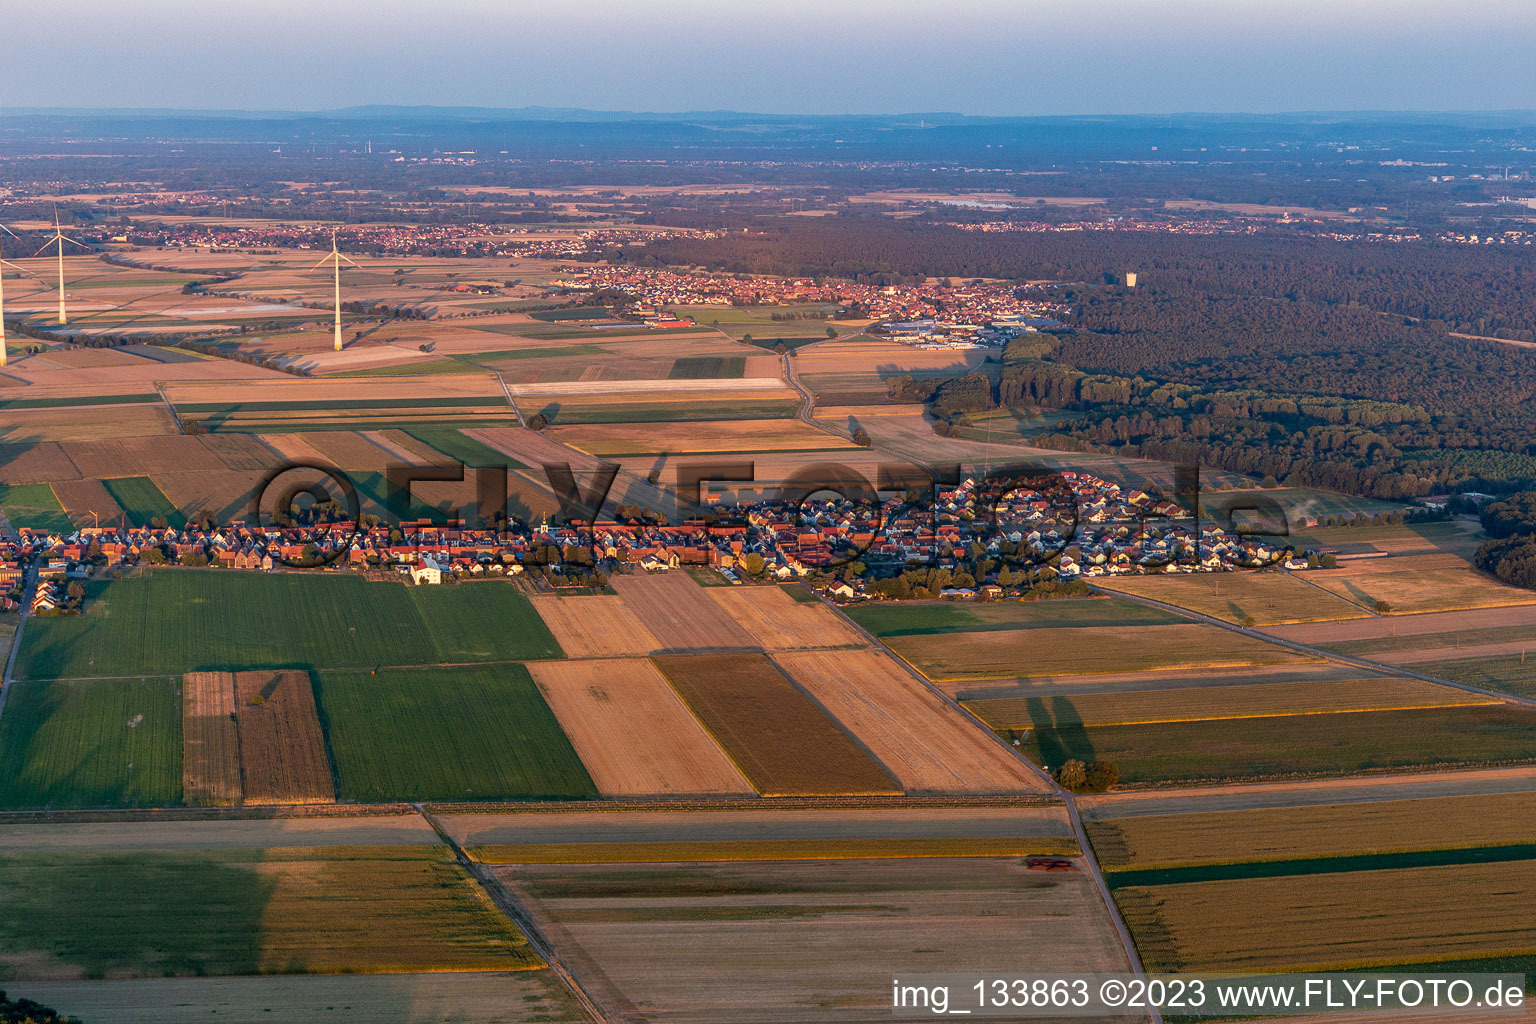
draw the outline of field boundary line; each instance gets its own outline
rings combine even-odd
[[[599,1024],[606,1024],[608,1019],[557,954],[534,923],[530,914],[516,902],[506,888],[500,884],[486,866],[470,857],[462,847],[421,803],[412,803],[411,807],[422,817],[452,852],[458,862],[491,900],[525,937],[530,945],[556,975],[588,1017]]]
[[[527,428],[527,424],[501,372],[494,370],[492,372],[500,385],[506,397],[507,401],[517,420],[518,426]]]
[[[1289,578],[1295,579],[1320,592],[1342,600],[1366,613],[1367,618],[1382,618],[1380,614],[1373,609],[1361,604],[1350,598],[1330,591],[1307,578],[1288,569],[1282,569],[1282,573]],[[1316,620],[1307,620],[1303,622],[1283,622],[1267,623],[1266,625],[1280,625],[1303,624],[1307,622]],[[1335,621],[1346,621],[1344,620],[1331,620]]]
[[[1080,847],[1080,859],[1085,865],[1118,936],[1132,973],[1144,981],[1147,975],[1134,940],[1115,902],[1106,877],[1088,837],[1073,794],[1058,783],[1053,777],[1030,761],[958,701],[951,697],[905,660],[897,656],[895,660],[921,684],[967,719],[1043,782],[1065,805],[1072,828]],[[851,618],[837,604],[821,599],[851,628],[868,639],[877,648],[894,656],[873,634]],[[1164,1024],[1160,1011],[1155,1007],[1148,1007],[1148,1014],[1153,1024]]]

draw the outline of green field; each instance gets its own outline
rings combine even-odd
[[[927,602],[896,602],[853,606],[846,610],[849,617],[870,632],[879,637],[1036,628],[1089,627],[1178,624],[1188,621],[1172,613],[1115,599],[1080,598],[1026,602],[997,602],[984,604],[941,601]]]
[[[1088,727],[1072,723],[1071,702],[1063,700],[1062,724],[1035,729],[1021,743],[1022,751],[1037,762],[1056,767],[1069,758],[1110,761],[1118,766],[1122,783],[1165,783],[1336,775],[1381,769],[1536,762],[1536,712],[1508,705],[1497,705],[1253,718],[1237,724],[1224,720]]]
[[[13,527],[29,527],[55,532],[70,532],[74,525],[64,511],[49,484],[0,484],[0,510]]]
[[[0,724],[0,807],[55,808],[161,806],[181,802],[181,718],[178,680],[161,678],[72,681],[20,681],[13,683]],[[29,625],[28,632],[48,620],[39,619]]]
[[[572,356],[592,356],[609,354],[608,350],[594,345],[573,345],[569,346],[550,346],[453,354],[450,359],[472,364],[529,359],[542,359]]]
[[[423,619],[432,629],[439,662],[532,660],[564,657],[559,645],[526,597],[509,582],[491,579],[453,585],[412,587],[408,591]]]
[[[740,378],[745,374],[745,356],[699,356],[678,358],[675,362],[668,376],[673,379],[697,379]]]
[[[317,689],[322,717],[332,747],[343,797],[360,801],[596,797],[597,790],[526,670],[520,664],[489,667],[321,673]]]
[[[19,398],[0,400],[0,409],[11,410],[135,404],[158,404],[161,398],[156,392],[135,394],[23,399]]]
[[[22,976],[140,977],[449,970],[523,970],[540,965],[523,936],[494,908],[443,846],[122,853],[31,853],[0,856],[0,981]]]
[[[130,525],[137,527],[149,526],[156,517],[163,517],[169,526],[180,529],[186,525],[186,519],[151,478],[143,476],[105,479],[101,482],[120,507],[127,513]]]
[[[527,601],[507,583],[455,584],[467,593],[435,597],[398,583],[370,582],[355,576],[306,572],[263,574],[225,570],[163,569],[136,578],[88,584],[85,616],[34,619],[26,629],[17,667],[19,678],[174,675],[196,670],[240,670],[256,668],[369,668],[381,665],[426,665],[447,661],[558,657],[558,649]]]
[[[464,374],[465,365],[453,358],[432,361],[412,362],[385,365],[371,368],[324,374],[327,378],[386,377]]]

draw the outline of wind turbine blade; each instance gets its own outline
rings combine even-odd
[[[317,270],[331,259],[331,254],[327,254],[311,268],[311,273]]]
[[[54,244],[55,239],[51,239],[34,254],[34,258],[40,255]]]
[[[17,235],[14,231],[4,224],[0,224],[0,231],[2,231],[14,238],[20,240],[21,236]]]
[[[60,238],[62,241],[77,245],[82,248],[88,249],[91,247],[85,243],[80,242],[74,239],[61,235]]]
[[[360,264],[338,251],[336,254],[338,256],[343,260],[355,267],[361,269]]]

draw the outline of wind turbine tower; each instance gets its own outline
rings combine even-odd
[[[58,322],[60,326],[67,325],[64,267],[64,244],[68,242],[84,249],[89,249],[86,245],[62,234],[57,211],[55,206],[55,235],[44,244],[35,255],[41,255],[49,247],[57,244],[58,256],[58,286],[59,308]]]
[[[4,316],[3,269],[0,269],[0,367],[7,365],[7,349]],[[0,268],[7,267],[26,273],[24,269],[0,257]],[[19,236],[4,225],[0,225],[0,230],[19,240]]]
[[[355,267],[360,267],[357,263],[339,252],[336,234],[333,230],[333,249],[312,268],[311,272],[318,269],[327,262],[332,262],[334,273],[334,351],[339,352],[343,349],[339,278],[341,262],[345,261]]]

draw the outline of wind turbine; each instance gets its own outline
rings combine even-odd
[[[84,249],[90,249],[85,244],[63,235],[61,230],[56,205],[55,207],[55,235],[44,244],[34,256],[41,255],[49,247],[57,243],[58,250],[59,304],[59,314],[58,323],[62,326],[67,324],[65,301],[64,256],[64,246],[65,242],[77,245]]]
[[[339,252],[336,233],[333,229],[333,249],[312,268],[311,272],[318,269],[328,261],[334,262],[334,307],[335,311],[334,330],[334,351],[340,352],[343,348],[342,335],[339,280],[340,267],[342,260],[356,267],[360,267],[357,263]]]
[[[4,316],[3,271],[0,271],[0,366],[5,366],[7,362],[7,351]],[[0,257],[0,266],[10,267],[23,273],[29,273],[25,269]],[[0,223],[0,230],[20,241],[20,236],[16,235],[12,230]]]

